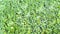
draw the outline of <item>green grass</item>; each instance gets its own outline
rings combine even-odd
[[[58,0],[0,0],[0,34],[60,34],[60,1]]]

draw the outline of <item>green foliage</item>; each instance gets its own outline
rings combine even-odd
[[[0,0],[0,34],[60,34],[60,1],[58,0]]]

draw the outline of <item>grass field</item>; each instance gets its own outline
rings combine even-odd
[[[60,0],[0,0],[0,34],[60,34]]]

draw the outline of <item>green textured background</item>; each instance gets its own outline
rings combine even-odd
[[[0,34],[60,34],[60,0],[0,0]]]

